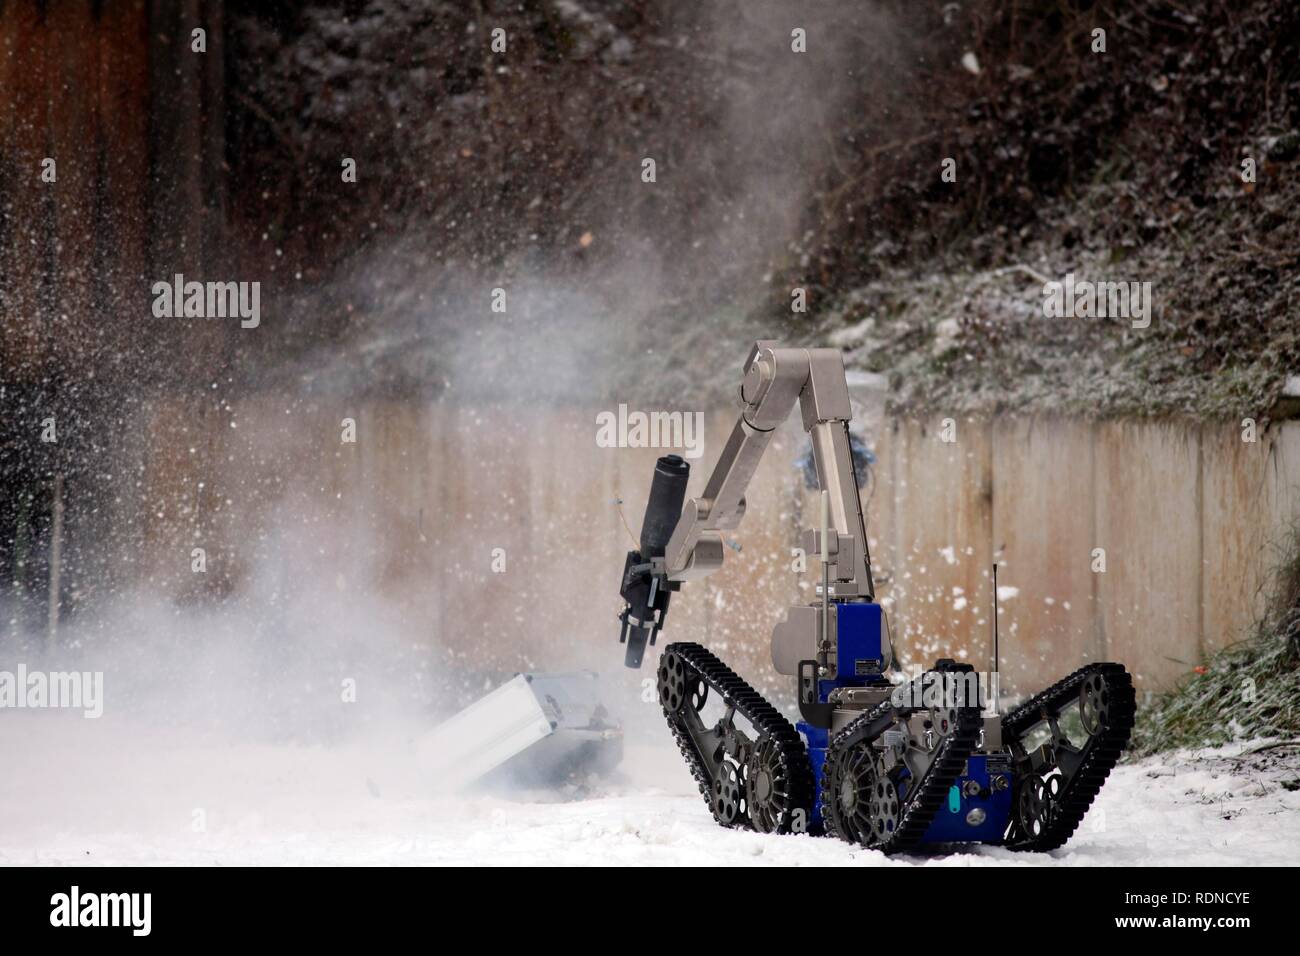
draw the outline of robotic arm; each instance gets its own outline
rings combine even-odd
[[[850,402],[841,355],[836,349],[780,348],[773,341],[761,340],[750,350],[740,391],[742,410],[702,495],[684,502],[690,466],[675,454],[658,459],[638,549],[628,553],[620,592],[627,604],[621,615],[620,641],[627,644],[625,663],[639,668],[647,641],[653,644],[667,613],[670,595],[682,582],[710,574],[721,566],[723,555],[722,531],[735,529],[745,513],[745,491],[774,432],[798,402],[805,428],[811,435],[819,485],[830,501],[824,531],[805,532],[805,551],[822,554],[828,580],[822,598],[860,597],[875,600],[867,539],[849,441]]]

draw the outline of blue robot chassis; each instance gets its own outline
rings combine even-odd
[[[971,753],[924,833],[920,843],[998,842],[1010,823],[1012,781],[1010,760],[1004,753]],[[838,610],[838,668],[833,678],[818,681],[818,702],[826,706],[832,693],[843,688],[883,688],[893,699],[902,700],[907,692],[896,693],[893,684],[879,674],[883,637],[883,611],[877,603],[842,604]],[[831,735],[829,729],[801,720],[794,726],[806,744],[815,790],[809,830],[822,833],[826,829],[822,819],[823,775]],[[954,670],[954,662],[939,662],[941,679],[919,687],[923,698],[928,692],[934,704],[949,705],[964,697],[980,700],[978,682],[972,688],[963,677],[974,672]],[[904,768],[899,774],[898,788],[904,801],[913,779],[910,770]],[[827,803],[844,794],[826,794]]]
[[[736,527],[745,510],[744,490],[772,433],[797,402],[813,442],[813,457],[822,491],[822,524],[805,535],[805,549],[821,558],[820,602],[793,608],[772,635],[774,669],[794,677],[800,720],[794,724],[707,649],[691,642],[665,645],[657,663],[657,690],[666,721],[717,823],[764,832],[825,834],[889,853],[942,844],[975,843],[1038,851],[1056,849],[1071,837],[1127,743],[1135,714],[1131,678],[1120,663],[1090,663],[1005,714],[990,711],[981,678],[971,665],[944,659],[911,681],[890,680],[893,652],[883,610],[877,603],[848,430],[850,411],[842,360],[835,349],[786,349],[762,340],[751,349],[741,390],[742,413],[701,496],[685,501],[690,467],[677,455],[657,461],[638,548],[627,554],[620,591],[626,605],[620,616],[628,666],[637,667],[664,624],[671,596],[684,582],[715,571],[722,561],[721,531]]]

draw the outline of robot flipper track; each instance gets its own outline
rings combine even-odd
[[[1018,767],[1012,822],[1005,845],[1016,850],[1049,851],[1061,846],[1070,839],[1128,742],[1135,716],[1135,697],[1131,677],[1120,663],[1097,663],[1083,667],[1016,708],[1002,719],[1003,739],[1009,744]],[[1060,727],[1061,716],[1076,704],[1085,741],[1072,740]]]
[[[806,832],[810,825],[814,783],[802,738],[781,713],[709,651],[695,643],[673,643],[664,648],[658,667],[658,692],[667,722],[717,823],[775,833]],[[724,709],[721,719],[713,726],[706,725],[700,714],[709,696],[717,695]],[[752,735],[736,723],[737,714],[752,728]]]
[[[831,739],[823,769],[821,787],[821,816],[828,833],[888,853],[907,851],[921,842],[954,783],[960,778],[970,753],[975,749],[983,722],[979,705],[954,707],[936,715],[934,732],[938,735],[934,750],[927,753],[927,764],[919,776],[903,775],[905,764],[900,758],[887,763],[884,755],[892,748],[878,745],[888,730],[896,731],[895,752],[919,750],[914,743],[906,741],[907,731],[902,723],[923,708],[900,707],[888,699],[853,720]]]

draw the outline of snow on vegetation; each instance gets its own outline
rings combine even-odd
[[[894,409],[958,412],[1038,412],[1141,417],[1177,414],[1207,419],[1262,414],[1274,408],[1286,379],[1300,367],[1300,328],[1294,320],[1297,166],[1300,161],[1300,118],[1291,92],[1284,107],[1270,92],[1277,64],[1297,61],[1297,6],[1276,0],[1254,0],[1226,7],[1202,0],[1176,4],[1142,0],[1115,10],[1109,37],[1124,36],[1124,50],[1061,58],[1062,49],[1084,50],[1097,23],[1091,7],[1024,20],[1022,3],[970,4],[931,31],[936,47],[919,84],[924,91],[889,135],[872,135],[868,120],[846,120],[848,143],[857,131],[873,146],[842,157],[854,189],[831,180],[825,189],[846,207],[811,225],[789,284],[809,283],[821,295],[809,341],[830,335],[858,367],[889,376]],[[1111,319],[1049,318],[1044,307],[1047,288],[1071,274],[1089,280],[1150,282],[1150,326]],[[939,180],[939,156],[952,158],[951,182]],[[935,170],[929,186],[916,184],[915,168]],[[1164,24],[1182,20],[1175,41]]]
[[[1209,656],[1182,685],[1140,709],[1134,735],[1135,752],[1145,754],[1173,748],[1212,745],[1258,738],[1288,740],[1300,738],[1300,545],[1300,532],[1293,537],[1292,559],[1277,570],[1272,611],[1257,624],[1254,634]]]

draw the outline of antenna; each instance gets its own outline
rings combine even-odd
[[[998,608],[997,561],[992,564],[992,575],[993,587],[992,600],[993,608],[992,613],[993,643],[993,706],[995,714],[1000,712],[999,646]]]

